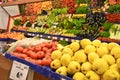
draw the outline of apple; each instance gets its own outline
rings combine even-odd
[[[95,59],[92,64],[92,69],[98,74],[103,74],[109,67],[107,62],[103,59]]]
[[[88,59],[90,63],[94,63],[92,62],[96,59],[99,59],[99,55],[97,53],[93,52],[89,54],[88,55]]]
[[[84,80],[100,80],[100,76],[93,71],[91,70],[87,72],[86,75],[86,79]]]
[[[112,55],[106,54],[108,55],[103,55],[102,60],[103,58],[106,62],[107,61],[108,64],[111,65],[115,63],[115,59]]]
[[[87,57],[85,53],[84,54],[84,50],[80,50],[76,52],[75,51],[73,58],[74,60],[81,64],[82,63],[84,63],[87,59]]]
[[[51,57],[53,60],[56,59],[60,59],[62,55],[62,52],[58,50],[56,50],[52,52]]]
[[[73,79],[76,80],[84,80],[85,79],[85,75],[81,72],[77,72],[73,75]]]
[[[75,73],[80,71],[80,64],[76,61],[71,61],[68,66],[67,69],[68,74],[73,75]]]
[[[62,66],[58,68],[55,72],[62,75],[67,76],[67,68],[64,66]]]
[[[62,66],[61,65],[61,64],[59,59],[56,59],[52,61],[50,65],[50,66],[52,69],[56,69]]]
[[[63,54],[61,57],[60,61],[63,66],[68,66],[68,65],[71,61],[71,56],[68,54]]]
[[[120,80],[120,77],[118,72],[114,70],[110,69],[108,69],[103,75],[103,79],[106,80]]]
[[[62,54],[70,54],[68,55],[73,56],[73,52],[71,48],[67,47],[64,47],[63,51],[62,49]]]
[[[90,62],[86,62],[82,64],[81,67],[81,72],[85,74],[92,69],[92,64]]]

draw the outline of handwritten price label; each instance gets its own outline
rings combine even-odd
[[[17,80],[26,80],[29,68],[30,67],[26,65],[16,61],[13,61],[12,69],[11,70],[10,75],[10,79]]]

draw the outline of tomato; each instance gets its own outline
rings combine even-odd
[[[30,57],[33,59],[37,59],[37,56],[34,52],[30,54]]]
[[[35,47],[31,46],[32,47],[28,47],[28,50],[34,51],[35,49]]]
[[[40,51],[36,53],[38,59],[39,58],[44,58],[45,57],[45,53],[42,51]]]
[[[53,50],[52,49],[48,49],[47,51],[46,49],[46,53],[50,53],[51,54]]]
[[[31,57],[28,57],[28,55],[25,59],[26,61],[30,61]]]
[[[15,49],[15,51],[20,52],[22,52],[24,48],[21,46],[17,46]]]
[[[26,54],[18,54],[21,56],[19,57],[24,59],[28,56]]]
[[[55,51],[53,50],[57,50],[57,46],[52,46],[52,50]]]
[[[35,64],[36,62],[36,60],[35,59],[31,59],[29,60],[30,62]]]
[[[52,61],[51,57],[46,57],[42,59],[42,65],[47,66],[49,66],[50,65]]]
[[[40,65],[42,65],[42,60],[38,59],[40,60],[35,60],[35,64]]]
[[[51,48],[52,46],[52,45],[49,41],[48,44],[47,42],[45,46],[48,48]]]
[[[45,52],[49,49],[47,47],[43,47],[42,50],[43,51]]]
[[[26,47],[24,50],[23,48],[23,53],[26,54],[27,54],[28,50]]]
[[[36,52],[41,51],[41,46],[36,46],[35,49]]]

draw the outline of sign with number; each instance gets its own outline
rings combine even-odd
[[[11,70],[10,75],[10,79],[17,80],[26,80],[29,68],[30,67],[26,65],[16,61],[13,61],[12,69]]]

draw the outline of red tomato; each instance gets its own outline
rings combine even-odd
[[[52,48],[53,52],[55,50],[57,50],[57,46],[53,46]]]
[[[21,46],[17,46],[15,49],[15,51],[20,52],[22,52],[24,48]]]
[[[46,66],[50,66],[50,65],[52,61],[51,57],[46,57],[42,59],[42,65]]]
[[[36,60],[35,63],[35,64],[40,65],[42,65],[42,60],[38,59],[40,60]]]
[[[30,52],[30,57],[33,59],[37,59],[37,55],[33,52],[31,54]]]
[[[32,46],[27,48],[29,49],[28,50],[34,51],[36,49]]]
[[[45,57],[45,53],[42,51],[40,51],[36,53],[38,59],[39,58],[44,58]]]
[[[31,57],[28,57],[28,55],[25,59],[26,61],[30,61]]]
[[[23,53],[26,54],[27,54],[28,50],[26,47],[24,50],[23,48]]]
[[[19,57],[24,59],[28,56],[26,54],[18,54],[21,56]]]
[[[47,51],[46,49],[46,53],[50,53],[51,54],[53,50],[52,49],[48,49]]]
[[[48,44],[47,42],[45,46],[48,48],[51,48],[52,46],[52,45],[49,41]]]
[[[29,60],[30,62],[35,64],[36,62],[36,60],[35,59],[31,59]]]
[[[43,47],[42,50],[43,51],[45,52],[49,49],[47,47]]]
[[[36,52],[41,51],[41,46],[36,46],[35,49]]]

